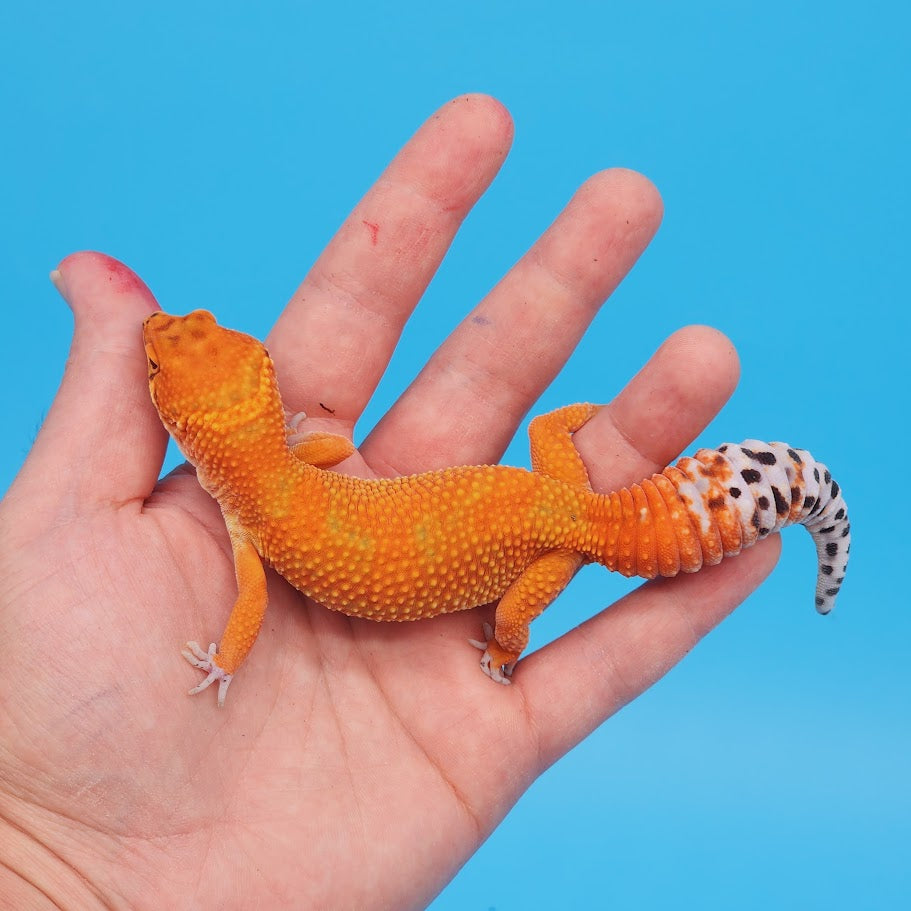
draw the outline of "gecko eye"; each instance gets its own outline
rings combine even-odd
[[[152,358],[148,358],[149,372],[150,378],[159,372],[159,364],[155,362]]]

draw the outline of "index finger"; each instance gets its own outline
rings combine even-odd
[[[345,221],[291,299],[267,341],[289,411],[320,415],[320,403],[329,403],[336,418],[353,425],[379,381],[406,322],[439,265],[463,219],[493,179],[509,150],[513,126],[507,111],[496,100],[479,94],[457,98],[436,112],[407,143]]]

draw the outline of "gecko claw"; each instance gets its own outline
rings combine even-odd
[[[495,664],[489,648],[493,640],[493,630],[490,624],[484,623],[483,628],[484,641],[471,639],[467,640],[471,645],[483,652],[480,664],[481,670],[495,682],[508,686],[511,682],[510,678],[516,665],[516,660],[500,665]]]
[[[190,664],[207,672],[206,678],[188,691],[188,695],[194,695],[204,690],[217,680],[219,684],[217,702],[220,708],[224,706],[227,690],[234,675],[225,672],[215,661],[217,647],[216,643],[211,643],[208,651],[204,651],[196,641],[186,643],[186,648],[182,650],[182,655]]]
[[[468,639],[469,644],[482,651],[486,651],[488,647],[488,643],[493,636],[493,631],[492,626],[488,623],[483,623],[482,630],[483,640]]]

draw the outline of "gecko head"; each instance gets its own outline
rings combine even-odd
[[[262,394],[264,377],[272,377],[271,362],[264,346],[251,336],[219,326],[212,314],[204,310],[196,310],[183,317],[157,312],[150,315],[143,323],[143,339],[146,353],[151,397],[169,431],[194,417],[223,413],[247,403],[254,406]]]

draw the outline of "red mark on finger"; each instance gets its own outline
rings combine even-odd
[[[140,292],[152,297],[151,293],[143,281],[128,267],[122,263],[110,257],[104,257],[104,264],[108,273],[108,281],[116,287],[119,292],[130,293]]]
[[[379,228],[379,224],[363,220],[362,223],[367,227],[371,234],[371,242],[374,247],[377,243]]]
[[[68,256],[59,264],[57,269],[62,275],[64,285],[81,280],[75,276],[81,272],[83,279],[95,282],[104,281],[115,291],[126,294],[139,294],[147,298],[151,303],[155,304],[154,296],[142,280],[128,267],[114,258],[102,253],[91,251],[81,251]]]

